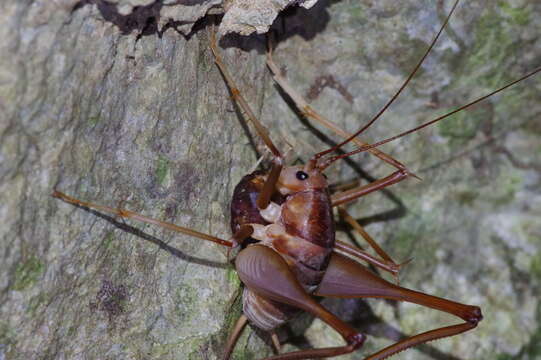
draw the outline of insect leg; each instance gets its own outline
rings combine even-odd
[[[53,197],[58,198],[68,203],[78,206],[91,209],[116,215],[125,218],[134,219],[149,224],[153,224],[170,230],[217,243],[228,247],[232,247],[232,241],[226,240],[203,233],[187,228],[155,219],[123,209],[110,207],[82,201],[55,190],[52,195]],[[237,240],[234,235],[233,239]]]
[[[396,264],[392,259],[376,242],[366,231],[343,207],[339,206],[338,209],[340,216],[356,231],[357,231],[370,246],[381,258],[396,265]]]
[[[240,107],[248,119],[254,126],[258,134],[275,157],[281,157],[280,153],[270,138],[268,129],[259,121],[244,98],[230,74],[219,52],[217,45],[216,36],[214,31],[210,31],[210,45],[216,64],[220,70],[231,92],[233,99]]]
[[[381,360],[396,353],[428,341],[451,336],[473,329],[483,318],[479,307],[459,303],[407,289],[393,284],[379,277],[360,264],[344,256],[337,254],[333,254],[323,280],[315,294],[319,296],[347,298],[363,298],[367,297],[382,298],[411,302],[451,314],[463,319],[464,323],[432,330],[407,338],[392,345],[367,358],[371,360]]]
[[[273,155],[273,163],[271,171],[258,198],[257,204],[260,209],[265,209],[270,202],[277,181],[283,165],[283,157],[270,138],[268,129],[259,121],[242,95],[226,67],[224,62],[220,55],[217,45],[215,33],[212,29],[210,32],[210,46],[215,59],[216,64],[220,70],[231,92],[233,99],[243,111],[248,120],[253,124],[258,134],[269,149]]]
[[[336,240],[335,243],[335,247],[333,251],[346,254],[355,257],[360,260],[365,261],[381,269],[390,273],[394,276],[398,276],[400,265],[395,263],[391,260],[391,261],[386,260],[377,258],[362,250],[356,247],[350,245],[342,241]]]
[[[277,253],[268,247],[260,245],[252,245],[240,252],[236,259],[236,268],[241,281],[252,291],[265,298],[297,307],[320,318],[332,327],[343,337],[347,344],[340,347],[307,350],[288,353],[271,357],[266,360],[304,359],[336,356],[352,352],[362,346],[366,337],[332,314],[321,305],[309,294],[302,287],[283,258]]]
[[[377,267],[390,272],[395,278],[397,285],[399,282],[399,273],[401,266],[406,263],[398,264],[377,244],[377,243],[364,228],[361,224],[354,219],[341,205],[338,209],[340,215],[355,231],[359,233],[375,252],[386,262],[381,266],[363,258],[362,254],[357,254],[360,250],[357,248],[349,245],[340,241],[336,241],[335,249],[342,253],[345,253],[366,261],[376,266]]]
[[[275,349],[275,351],[278,355],[279,354],[281,349],[281,345],[277,334],[276,332],[272,332],[271,336],[271,340]]]
[[[386,187],[397,183],[403,180],[409,176],[402,171],[398,170],[384,178],[382,178],[368,184],[361,186],[342,192],[333,194],[331,197],[332,205],[334,207],[354,200],[358,198],[374,191],[382,189]]]
[[[225,352],[223,358],[223,360],[228,360],[242,332],[247,324],[248,320],[246,316],[245,315],[241,315],[237,321],[233,330],[228,339]]]
[[[291,86],[283,75],[281,71],[272,58],[272,45],[269,43],[267,54],[267,64],[273,76],[273,78],[280,87],[294,102],[298,110],[307,118],[311,118],[321,125],[332,131],[341,137],[345,139],[349,138],[352,134],[346,132],[328,119],[315,111],[308,103],[301,94],[300,94]],[[370,151],[370,153],[396,168],[405,172],[406,174],[417,177],[416,175],[412,173],[399,161],[391,156],[376,148],[369,149],[378,151]],[[352,140],[357,146],[362,146],[368,144],[357,138]]]

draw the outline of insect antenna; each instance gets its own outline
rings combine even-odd
[[[412,71],[399,89],[371,120],[348,138],[335,146],[314,155],[313,160],[315,162],[326,154],[336,151],[362,133],[383,115],[383,114],[398,97],[409,83],[423,63],[426,58],[431,51],[448,23],[460,0],[456,0],[453,5],[443,24],[442,25],[430,45],[416,65],[413,71]]]
[[[493,91],[470,102],[434,119],[396,135],[369,145],[362,146],[355,150],[344,154],[331,157],[327,159],[320,165],[317,166],[322,170],[329,166],[332,162],[349,156],[375,148],[392,141],[422,129],[442,120],[450,116],[474,105],[528,78],[541,71],[541,66],[531,72]]]

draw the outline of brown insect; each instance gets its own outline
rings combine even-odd
[[[375,250],[379,258],[336,240],[332,208],[349,202],[415,175],[397,160],[377,149],[378,145],[418,130],[451,115],[448,114],[398,135],[371,145],[360,142],[356,137],[380,117],[387,105],[366,125],[355,134],[348,134],[315,112],[285,81],[269,55],[268,64],[277,81],[305,114],[346,139],[343,143],[315,155],[305,165],[285,167],[283,154],[274,144],[265,127],[257,120],[226,69],[213,39],[212,46],[216,61],[226,80],[235,99],[253,125],[272,155],[272,166],[269,172],[255,172],[245,176],[236,187],[231,203],[231,226],[234,236],[227,240],[150,218],[119,208],[113,208],[80,201],[57,191],[52,195],[70,203],[157,225],[232,248],[236,270],[245,286],[243,295],[244,313],[238,321],[225,349],[225,358],[229,357],[248,319],[256,326],[271,333],[277,352],[280,346],[273,331],[301,310],[309,312],[329,324],[344,338],[345,346],[300,351],[278,355],[269,359],[302,359],[337,356],[355,351],[363,345],[366,337],[335,316],[314,300],[313,295],[349,298],[377,297],[411,302],[449,313],[463,320],[461,324],[435,329],[400,341],[366,358],[382,359],[400,351],[431,340],[455,335],[475,328],[482,317],[479,307],[462,304],[406,289],[384,280],[361,265],[357,260],[363,260],[384,271],[397,274],[400,268],[342,208],[341,213]],[[334,162],[359,151],[367,151],[397,168],[391,175],[366,185],[331,195],[323,171]],[[350,141],[358,145],[360,149],[337,157],[329,155]],[[459,111],[491,95],[492,93],[451,112]],[[415,73],[414,70],[396,96],[401,92]],[[537,73],[538,69],[515,82]],[[500,92],[510,84],[493,92]]]

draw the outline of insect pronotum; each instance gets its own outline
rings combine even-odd
[[[388,244],[392,245],[392,242],[390,241],[389,240]],[[403,129],[408,128],[406,127],[402,128],[403,125],[399,126]],[[418,175],[423,176],[421,174]],[[435,105],[438,106],[438,104]],[[402,160],[404,159],[399,159]],[[412,181],[414,180],[409,180]],[[466,150],[468,150],[467,148]],[[401,151],[400,153],[402,153]],[[418,261],[417,259],[416,261]],[[451,121],[452,121],[452,120],[451,119]],[[272,132],[271,133],[272,135]],[[404,161],[403,160],[403,162],[404,162]],[[377,171],[377,170],[376,169],[376,171]],[[400,239],[399,238],[399,240],[400,240]],[[416,257],[417,257],[417,256],[416,255]],[[421,259],[421,261],[422,261],[422,260]],[[364,352],[363,351],[363,353],[364,353]]]

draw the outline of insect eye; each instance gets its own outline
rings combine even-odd
[[[300,180],[305,180],[309,177],[308,174],[307,174],[303,171],[298,171],[296,174],[297,179]]]

